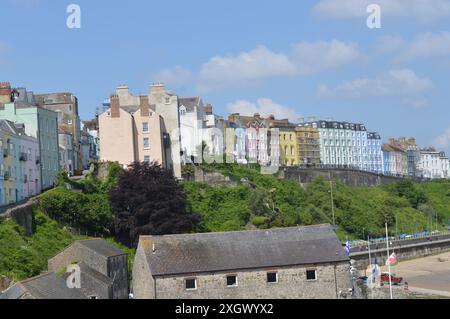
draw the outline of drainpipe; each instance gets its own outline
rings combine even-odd
[[[336,299],[339,299],[338,287],[337,280],[336,268],[336,264],[332,265],[334,266],[334,273],[335,285]]]

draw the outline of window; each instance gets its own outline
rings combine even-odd
[[[227,282],[227,286],[230,287],[234,287],[238,285],[237,282],[237,276],[235,275],[228,275],[226,278]]]
[[[68,120],[68,125],[72,125],[73,123],[73,121],[72,120]]]
[[[143,140],[144,148],[146,149],[150,148],[150,143],[149,138],[144,138]]]
[[[150,163],[151,159],[150,161],[150,156],[144,156],[144,162],[146,163]]]
[[[165,104],[170,104],[171,102],[171,98],[168,96],[166,96],[165,99]]]
[[[143,132],[145,133],[149,132],[149,127],[148,122],[144,122],[143,125]]]
[[[197,288],[197,282],[195,278],[189,278],[191,279],[186,279],[185,282],[185,286],[186,290],[196,290]]]
[[[315,270],[307,270],[306,272],[306,276],[308,281],[313,281],[317,280],[317,271]]]
[[[270,283],[278,283],[278,276],[277,272],[270,272],[268,273],[267,274],[267,282]]]

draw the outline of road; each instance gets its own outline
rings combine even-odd
[[[392,268],[392,272],[399,276],[403,277],[405,282],[408,282],[409,286],[413,290],[425,292],[426,290],[430,291],[434,291],[435,295],[442,291],[441,295],[450,296],[450,253],[446,253],[403,262],[400,259],[398,265]],[[382,271],[387,271],[387,267],[382,267]]]

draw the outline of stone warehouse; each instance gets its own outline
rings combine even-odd
[[[158,236],[141,236],[133,268],[133,294],[136,299],[219,299],[225,298],[234,299],[332,299],[339,298],[351,288],[349,260],[331,225],[317,225],[315,226],[236,232]]]
[[[48,261],[48,271],[59,273],[72,264],[76,264],[80,267],[81,277],[81,289],[82,293],[91,299],[128,299],[128,260],[127,253],[121,250],[101,239],[79,240]]]

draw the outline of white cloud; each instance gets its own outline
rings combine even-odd
[[[401,51],[400,56],[397,60],[404,61],[409,61],[417,59],[426,58],[450,58],[450,32],[444,32],[440,33],[427,33],[418,35],[415,40],[411,43],[407,45],[405,49]]]
[[[386,36],[382,36],[377,38],[377,47],[379,52],[385,53],[389,53],[398,51],[405,47],[407,43],[405,39],[399,35],[396,35],[392,36],[388,35]]]
[[[199,88],[204,91],[219,88],[259,82],[272,77],[304,75],[315,73],[325,70],[335,68],[353,61],[359,56],[359,52],[354,44],[334,40],[330,42],[321,41],[315,42],[302,42],[293,45],[291,50],[287,53],[274,52],[264,46],[259,46],[252,50],[247,52],[242,52],[236,55],[218,56],[213,57],[206,63],[202,67],[199,74]]]
[[[179,66],[177,66],[172,68],[164,69],[155,74],[152,75],[152,78],[159,82],[162,82],[169,85],[184,85],[192,83],[193,77],[191,71]]]
[[[238,100],[227,105],[227,109],[229,113],[239,113],[243,115],[252,115],[258,113],[262,116],[265,117],[272,115],[279,119],[284,119],[286,118],[292,121],[297,121],[301,116],[293,109],[279,104],[268,98],[259,98],[255,103],[245,100]]]
[[[450,0],[376,0],[320,0],[316,5],[313,10],[318,15],[325,18],[343,19],[352,18],[365,18],[369,15],[366,11],[368,4],[377,3],[381,8],[382,19],[385,17],[390,17],[399,18],[403,17],[408,18],[413,18],[422,23],[429,23],[450,17]]]
[[[450,150],[450,127],[449,127],[439,136],[435,139],[434,144],[435,144],[441,149],[443,149]]]
[[[432,82],[426,78],[421,78],[413,71],[409,69],[398,69],[396,70],[391,70],[375,78],[367,78],[357,79],[353,81],[343,83],[333,88],[329,88],[325,85],[321,85],[318,90],[319,97],[337,97],[352,98],[373,97],[394,96],[398,96],[416,94],[430,90],[433,86]]]
[[[285,54],[273,52],[263,46],[260,46],[248,52],[243,52],[237,55],[219,56],[215,56],[202,66],[199,76],[200,80],[200,87],[206,90],[219,87],[239,85],[248,81],[260,81],[270,77],[295,75],[295,66]]]
[[[323,70],[336,68],[342,65],[348,64],[358,58],[360,55],[355,45],[334,40],[330,42],[321,41],[315,42],[303,42],[293,45],[293,51],[291,55],[291,60],[296,64],[298,73],[305,74],[317,73]]]

